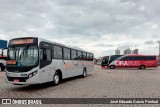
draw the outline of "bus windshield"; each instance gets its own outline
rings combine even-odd
[[[15,60],[16,62],[16,64],[11,66],[33,66],[38,64],[38,50],[37,46],[28,46],[27,48],[25,47],[20,47],[8,48],[8,60]]]

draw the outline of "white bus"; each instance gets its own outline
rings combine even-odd
[[[16,38],[9,41],[8,47],[7,64],[6,77],[6,81],[15,85],[35,84],[39,84],[49,82],[53,82],[54,85],[58,85],[61,80],[63,79],[81,75],[81,76],[86,77],[88,73],[94,70],[93,55],[93,53],[88,52],[81,49],[74,48],[64,45],[58,43],[52,42],[42,39],[35,37],[25,37],[23,38]]]

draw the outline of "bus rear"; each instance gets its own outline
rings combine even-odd
[[[38,38],[35,38],[30,37],[26,38],[19,38],[10,40],[8,46],[7,67],[6,76],[6,81],[13,84],[17,84],[17,85],[35,83],[35,84],[40,82],[39,79],[38,73],[37,72],[39,64],[39,59]],[[31,77],[35,76],[34,77],[34,78]],[[34,80],[34,83],[33,82]]]

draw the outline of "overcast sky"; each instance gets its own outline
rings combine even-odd
[[[124,49],[129,47],[132,49],[138,48],[140,54],[158,54],[158,45],[157,40],[160,40],[160,0],[0,0],[0,39],[4,39],[8,40],[14,38],[26,36],[34,36],[43,38],[64,44],[74,46],[90,51],[94,53],[96,57],[113,54],[118,47],[121,50],[121,54]]]

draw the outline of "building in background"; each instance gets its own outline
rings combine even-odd
[[[117,47],[117,50],[115,50],[115,55],[120,55],[120,51]]]
[[[134,49],[132,52],[132,54],[138,54],[138,49]]]
[[[131,50],[129,47],[127,50],[126,48],[123,52],[123,55],[132,54],[139,54],[139,50],[137,49]],[[115,51],[115,55],[121,55],[121,53],[119,49],[117,48]]]
[[[123,51],[124,56],[125,55],[128,54],[132,54],[132,50],[129,48]]]

